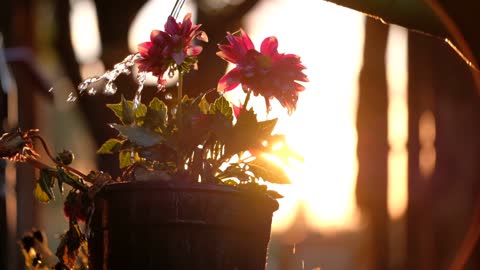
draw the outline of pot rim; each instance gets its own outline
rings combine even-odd
[[[236,196],[241,196],[252,197],[256,199],[260,199],[265,201],[271,203],[274,212],[279,209],[279,204],[277,200],[267,194],[257,191],[240,190],[232,186],[200,183],[189,183],[178,181],[132,181],[128,182],[120,182],[110,183],[104,186],[96,195],[98,197],[108,196],[108,194],[119,192],[150,190],[157,190],[187,192],[205,192],[229,194]]]

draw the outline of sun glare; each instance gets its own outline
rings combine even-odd
[[[295,213],[301,202],[304,208],[306,223],[309,229],[326,231],[344,229],[352,229],[357,225],[358,220],[354,198],[354,186],[357,169],[355,153],[356,145],[355,115],[356,107],[357,79],[363,46],[363,15],[322,1],[308,0],[299,5],[293,1],[263,1],[246,19],[247,30],[257,46],[262,39],[273,34],[279,39],[279,51],[298,54],[307,68],[304,72],[309,76],[310,82],[306,84],[307,90],[301,94],[296,112],[292,116],[280,115],[277,132],[286,134],[288,143],[305,159],[303,163],[288,170],[294,184],[286,187],[274,187],[286,197],[280,200],[281,208],[274,215],[273,230],[278,232],[287,229],[294,221]]]
[[[364,16],[357,12],[322,1],[311,0],[303,1],[301,6],[296,1],[280,0],[263,1],[246,19],[247,30],[257,46],[266,36],[276,35],[279,41],[279,51],[298,54],[307,68],[305,72],[311,81],[306,84],[307,90],[301,94],[296,112],[290,117],[273,110],[273,116],[280,116],[277,131],[287,135],[287,141],[304,159],[304,163],[288,168],[288,172],[293,181],[292,185],[285,187],[274,187],[286,197],[280,200],[281,208],[274,215],[273,232],[281,232],[289,228],[295,220],[299,207],[303,207],[305,223],[309,230],[327,232],[355,229],[359,224],[359,214],[356,207],[354,190],[358,167],[356,156],[357,137],[355,123],[357,105],[358,77],[362,60],[364,33]],[[389,210],[391,218],[400,218],[406,207],[406,132],[407,128],[406,81],[406,31],[399,27],[391,26],[387,56],[389,88],[389,141],[392,146],[392,150],[389,156]]]

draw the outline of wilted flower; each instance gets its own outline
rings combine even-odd
[[[299,56],[292,54],[282,54],[277,52],[278,42],[276,38],[272,36],[263,40],[260,51],[255,50],[254,46],[249,36],[242,30],[240,30],[240,37],[229,33],[226,38],[230,45],[219,45],[220,51],[216,54],[228,62],[236,64],[236,67],[222,77],[218,84],[218,92],[230,91],[241,83],[245,92],[252,91],[255,96],[260,95],[264,97],[267,106],[267,110],[270,110],[270,100],[275,98],[291,113],[295,110],[299,92],[304,91],[305,87],[296,81],[308,82],[307,76],[301,71],[306,68],[301,64]]]
[[[69,193],[64,203],[64,213],[66,217],[70,218],[74,218],[79,221],[84,221],[87,219],[89,206],[90,206],[90,200],[87,193],[83,192],[75,191],[71,190]]]
[[[201,25],[193,25],[191,18],[190,12],[184,17],[183,22],[177,22],[171,15],[165,25],[165,31],[153,30],[150,36],[151,41],[142,43],[138,45],[138,51],[142,57],[137,61],[139,70],[149,72],[158,77],[158,84],[165,85],[166,81],[163,77],[165,72],[169,69],[174,69],[178,67],[183,71],[188,71],[191,67],[196,65],[197,61],[197,56],[202,51],[202,47],[197,45],[192,44],[195,37],[202,41],[208,42],[207,35],[202,31],[198,31]]]
[[[33,149],[33,143],[30,135],[38,131],[39,130],[30,130],[26,132],[22,132],[18,130],[10,133],[4,133],[0,138],[0,158],[4,158],[9,159],[16,161],[24,161],[27,156],[39,156]]]

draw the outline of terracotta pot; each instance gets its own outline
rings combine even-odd
[[[94,210],[89,224],[88,241],[90,256],[90,267],[94,270],[143,269],[141,270],[156,269],[259,270],[265,269],[267,248],[270,237],[272,213],[279,208],[277,201],[261,193],[241,192],[231,187],[200,184],[177,184],[158,182],[128,182],[108,185],[96,196]]]

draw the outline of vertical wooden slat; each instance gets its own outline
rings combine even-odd
[[[388,26],[380,23],[368,17],[366,21],[363,65],[360,73],[359,84],[359,96],[357,118],[358,146],[357,145],[358,170],[356,194],[358,203],[367,224],[368,240],[367,267],[364,269],[385,270],[388,266],[388,223],[387,200],[387,174],[388,142],[388,104],[385,56],[388,33]]]
[[[408,192],[407,229],[407,269],[432,269],[432,266],[427,258],[432,256],[428,254],[432,249],[430,239],[432,238],[431,233],[424,231],[427,214],[426,207],[427,195],[426,190],[429,179],[429,176],[422,176],[419,165],[420,159],[419,123],[421,115],[426,112],[433,110],[433,90],[431,84],[433,77],[432,71],[428,68],[430,65],[432,55],[424,52],[431,40],[421,35],[410,32],[408,40],[408,69],[409,73],[408,84],[408,141],[407,145],[408,155]]]
[[[37,217],[35,209],[36,205],[32,193],[34,185],[34,172],[32,168],[20,163],[17,167],[16,180],[10,182],[15,183],[16,199],[17,197],[16,206],[19,214],[16,218],[17,225],[15,239],[20,239],[26,231],[31,229],[35,224]],[[11,47],[22,47],[34,49],[34,1],[30,0],[20,0],[18,1],[12,1],[12,8],[10,29],[11,35],[5,43]],[[9,106],[13,106],[18,108],[18,126],[23,129],[28,129],[34,127],[34,104],[32,92],[34,88],[31,82],[28,78],[22,75],[22,67],[12,62],[10,68],[18,87],[18,104],[9,104]],[[12,256],[8,258],[8,269],[20,269],[23,264],[23,259],[19,247],[15,243],[7,248]]]
[[[476,92],[470,69],[446,44],[437,39],[412,33],[409,42],[409,191],[409,204],[407,225],[408,245],[408,269],[442,270],[447,269],[457,251],[468,226],[479,191],[480,170],[478,164],[480,157],[480,129],[478,123],[480,116],[480,98]],[[435,139],[436,161],[434,172],[430,177],[423,174],[419,165],[421,161],[422,144],[418,137],[420,116],[426,111],[431,111],[435,119]],[[478,251],[477,256],[472,257],[466,269],[478,269]]]
[[[6,201],[6,187],[5,170],[6,164],[5,160],[0,160],[0,269],[7,269],[7,238],[7,224]],[[4,132],[3,128],[3,124],[7,117],[7,113],[6,106],[7,108],[6,96],[1,86],[1,82],[2,78],[0,76],[0,136]],[[0,46],[0,50],[2,49]]]

